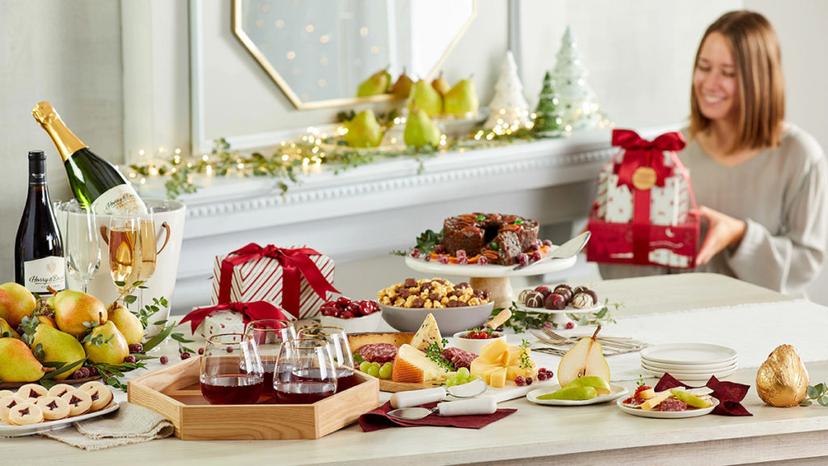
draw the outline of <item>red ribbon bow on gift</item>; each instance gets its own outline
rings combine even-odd
[[[223,303],[230,303],[230,292],[234,267],[241,264],[266,257],[277,260],[283,269],[283,292],[282,307],[298,318],[300,314],[300,286],[302,275],[307,280],[311,287],[319,297],[326,300],[327,292],[340,293],[326,279],[309,256],[322,254],[311,248],[280,248],[273,245],[262,247],[255,243],[251,243],[232,252],[222,261],[218,302]]]
[[[665,179],[671,175],[671,168],[664,165],[663,151],[678,151],[685,147],[684,137],[678,132],[669,132],[661,135],[651,141],[642,138],[634,130],[617,129],[612,132],[612,145],[621,147],[625,150],[623,162],[618,168],[618,186],[627,185],[633,192],[635,188],[633,184],[633,175],[639,167],[650,167],[656,172],[656,186],[664,187]]]
[[[189,321],[191,325],[192,332],[195,333],[197,328],[199,327],[206,317],[215,312],[222,311],[231,311],[242,314],[244,324],[254,320],[270,319],[287,320],[287,319],[279,308],[268,302],[264,301],[256,301],[258,302],[242,303],[237,302],[218,304],[213,306],[197,308],[190,312],[178,324],[182,324]]]

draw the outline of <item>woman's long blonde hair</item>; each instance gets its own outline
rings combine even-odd
[[[748,11],[733,11],[723,15],[708,27],[699,45],[694,62],[694,69],[698,65],[699,55],[705,39],[713,32],[721,33],[727,40],[736,63],[739,96],[738,105],[738,127],[739,134],[729,152],[733,152],[744,149],[754,149],[778,146],[780,142],[785,111],[784,80],[781,64],[781,53],[776,33],[767,19],[759,13]],[[691,107],[690,130],[691,137],[707,129],[712,122],[700,112],[694,87],[691,85]]]

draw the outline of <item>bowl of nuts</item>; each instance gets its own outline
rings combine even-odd
[[[404,332],[415,332],[429,313],[433,315],[442,333],[448,335],[471,328],[479,327],[489,319],[494,305],[486,290],[475,290],[467,283],[454,284],[443,278],[421,279],[408,278],[402,282],[390,286],[379,291],[377,295],[383,318],[391,327]]]

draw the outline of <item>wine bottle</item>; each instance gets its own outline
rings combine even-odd
[[[44,129],[52,140],[64,162],[72,192],[82,207],[91,209],[99,215],[147,213],[146,206],[126,178],[111,164],[93,153],[65,124],[49,102],[41,101],[36,104],[32,111],[34,118]]]
[[[16,236],[15,265],[16,282],[22,285],[32,293],[45,295],[50,293],[49,287],[57,291],[65,289],[65,264],[59,231],[54,215],[46,182],[45,165],[45,154],[41,151],[30,151],[28,155],[29,161],[29,188],[26,203]]]

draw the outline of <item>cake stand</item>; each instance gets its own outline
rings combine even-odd
[[[405,260],[407,266],[416,271],[442,277],[447,276],[461,276],[470,277],[469,284],[475,289],[484,289],[488,291],[495,304],[495,308],[509,308],[514,300],[513,289],[511,285],[511,277],[540,275],[565,270],[574,266],[577,261],[577,255],[568,258],[547,260],[541,263],[517,270],[513,270],[515,266],[493,265],[470,265],[444,264],[434,261],[428,261],[418,258],[414,258],[409,255]]]

